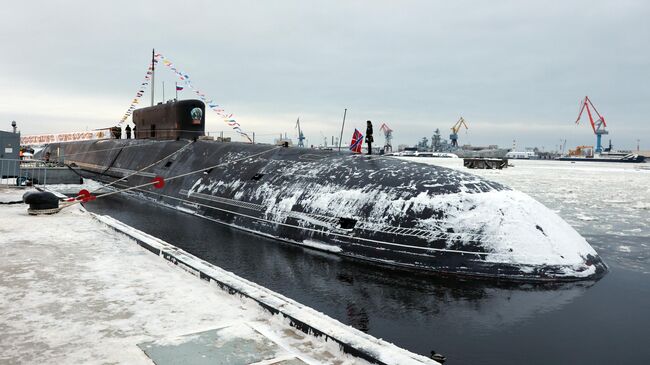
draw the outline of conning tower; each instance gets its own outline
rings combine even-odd
[[[136,127],[134,135],[136,139],[153,139],[164,140],[187,139],[194,139],[205,134],[205,105],[202,101],[193,99],[193,100],[170,101],[153,106],[135,110],[133,114],[133,121]]]

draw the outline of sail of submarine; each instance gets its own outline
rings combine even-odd
[[[446,168],[380,156],[367,156],[304,148],[281,148],[270,145],[212,141],[197,139],[204,132],[205,112],[197,124],[195,108],[206,109],[200,100],[182,100],[136,110],[133,117],[138,131],[135,139],[113,139],[51,144],[44,151],[68,164],[77,166],[85,177],[108,183],[121,179],[113,188],[126,188],[146,183],[156,176],[168,177],[185,176],[169,180],[162,189],[146,187],[130,191],[152,201],[232,227],[278,240],[389,266],[447,275],[522,281],[571,281],[600,278],[607,270],[607,266],[586,240],[558,215],[526,194],[471,174]]]

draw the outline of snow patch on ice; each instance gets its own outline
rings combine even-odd
[[[591,217],[581,213],[576,215],[576,218],[583,221],[592,221],[597,220],[597,218]]]

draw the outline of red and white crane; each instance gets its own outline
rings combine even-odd
[[[381,123],[380,130],[384,133],[385,139],[384,153],[392,152],[392,134],[393,130],[385,123]]]
[[[593,130],[596,136],[596,146],[595,153],[602,153],[602,141],[601,143],[602,135],[608,134],[608,130],[605,130],[606,124],[605,119],[597,110],[587,95],[581,103],[580,111],[575,123],[578,124],[584,111],[586,110]],[[598,117],[598,118],[595,122],[591,111],[591,107]]]

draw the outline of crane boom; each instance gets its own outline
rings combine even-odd
[[[380,125],[380,130],[385,133],[389,133],[393,131],[386,123],[382,123],[381,127]]]
[[[457,147],[458,145],[458,132],[461,128],[463,126],[467,129],[469,128],[468,127],[463,117],[461,116],[459,120],[452,126],[451,131],[452,129],[452,134],[450,134],[450,137],[451,143],[453,147]]]
[[[464,126],[467,130],[468,128],[468,127],[463,117],[461,116],[459,120],[451,128],[454,134],[457,134],[461,127]]]
[[[596,148],[595,152],[599,153],[602,152],[602,148],[601,141],[602,135],[608,134],[608,130],[605,130],[606,124],[605,119],[597,110],[587,95],[585,97],[581,103],[580,111],[576,120],[574,124],[579,124],[582,115],[585,110],[587,111],[587,114],[594,133],[596,134],[597,141],[596,142]],[[598,118],[595,122],[591,111],[592,107]]]
[[[392,134],[393,130],[385,123],[381,123],[380,130],[384,133],[385,139],[384,153],[390,152],[392,152]]]
[[[295,128],[297,128],[298,132],[298,147],[304,147],[304,142],[305,138],[303,134],[300,126],[299,117],[298,117]]]
[[[587,95],[581,103],[581,108],[578,116],[575,123],[578,124],[585,109],[587,110],[588,118],[589,116],[590,123],[595,134],[598,134],[597,130],[601,128],[606,126],[605,118],[599,113]],[[599,118],[595,123],[591,112],[590,105],[594,111]],[[602,123],[602,127],[601,126]]]

